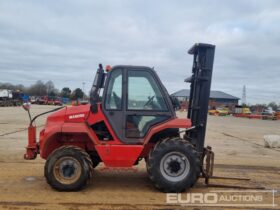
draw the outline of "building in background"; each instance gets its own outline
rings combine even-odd
[[[238,106],[238,102],[240,98],[236,97],[221,91],[211,91],[210,94],[209,105],[209,109],[214,109],[218,107],[227,107],[232,110],[237,104]],[[189,94],[190,96],[190,90],[186,89],[183,89],[171,94],[171,96],[176,97],[179,101],[181,105],[182,108],[187,108],[188,104]]]

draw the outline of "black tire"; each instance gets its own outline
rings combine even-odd
[[[90,157],[87,152],[80,148],[75,146],[62,146],[51,153],[48,158],[45,164],[45,172],[44,174],[48,184],[53,188],[59,191],[77,191],[85,187],[92,176],[92,170],[93,172],[92,163]]]
[[[158,142],[150,153],[148,157],[147,166],[149,177],[152,181],[154,183],[155,187],[164,192],[181,192],[186,190],[193,186],[196,182],[199,176],[201,167],[201,163],[199,154],[189,142],[178,138],[173,138],[169,139],[166,139],[160,142]]]
[[[98,166],[101,161],[101,160],[98,154],[96,153],[98,152],[92,152],[91,154],[90,152],[90,156],[92,163],[92,167],[94,168]]]

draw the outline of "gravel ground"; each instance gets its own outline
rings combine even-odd
[[[30,161],[23,160],[24,148],[27,143],[27,133],[28,117],[26,112],[21,107],[14,107],[8,108],[0,107],[0,209],[122,209],[186,209],[186,206],[172,204],[166,205],[166,194],[157,191],[150,182],[146,173],[145,165],[143,161],[132,169],[116,169],[106,168],[102,164],[96,168],[92,182],[86,189],[80,192],[71,192],[67,193],[53,191],[46,183],[43,175],[44,161],[40,158]],[[215,153],[215,167],[214,176],[225,176],[246,177],[252,179],[248,181],[228,180],[214,180],[210,183],[237,185],[252,187],[264,187],[269,190],[274,189],[280,189],[280,149],[272,149],[264,148],[263,135],[270,134],[280,134],[280,121],[269,121],[228,117],[209,116],[207,131],[206,144],[211,145]],[[188,193],[207,193],[214,190],[221,190],[221,188],[204,186],[203,179],[199,181]],[[33,105],[31,112],[36,114],[55,108],[51,106],[39,106]],[[279,208],[280,202],[280,193],[275,193],[275,203],[279,205],[273,209]],[[36,121],[39,127],[44,124],[45,116]],[[270,202],[272,197],[270,193],[266,193],[263,198]],[[178,112],[179,117],[185,117],[186,112]],[[212,207],[189,207],[196,209],[208,209]],[[227,206],[226,209],[238,209],[233,206]],[[247,209],[258,208],[257,204],[255,207],[241,207]],[[237,190],[233,188],[230,189],[222,188],[222,190]],[[187,196],[187,192],[181,195]],[[271,209],[264,206],[263,209]]]

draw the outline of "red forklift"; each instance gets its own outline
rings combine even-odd
[[[199,43],[191,47],[188,53],[193,55],[192,75],[184,81],[190,83],[190,96],[187,117],[183,119],[177,118],[170,96],[153,68],[142,66],[134,66],[120,65],[104,69],[100,64],[97,71],[90,94],[90,104],[70,107],[60,107],[31,118],[29,110],[30,106],[25,103],[24,108],[29,112],[30,122],[28,130],[28,144],[24,158],[28,160],[35,159],[38,153],[46,161],[44,174],[49,185],[59,191],[77,191],[85,187],[94,172],[94,168],[101,162],[107,167],[131,167],[138,164],[140,160],[145,160],[148,174],[155,187],[164,192],[181,192],[193,186],[201,175],[207,179],[212,175],[213,170],[214,154],[209,147],[204,147],[208,107],[215,49],[214,45]],[[35,120],[40,116],[51,112],[45,126],[40,132],[38,142],[36,138],[36,131]],[[100,90],[104,89],[101,97]]]

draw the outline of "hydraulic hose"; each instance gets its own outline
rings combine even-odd
[[[45,112],[44,112],[40,114],[35,116],[30,122],[30,127],[36,119],[41,116],[49,113],[54,112],[66,107],[67,106],[61,106],[63,107],[56,108],[52,110]]]

